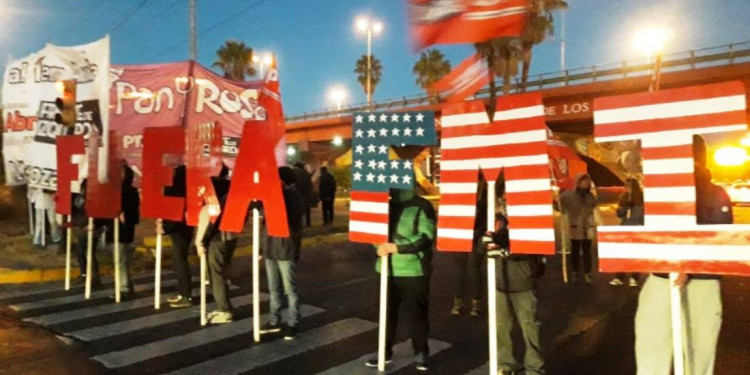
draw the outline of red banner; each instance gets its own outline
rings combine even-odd
[[[78,181],[79,173],[79,164],[72,162],[73,155],[80,155],[81,158],[85,157],[85,149],[84,138],[81,134],[76,136],[57,136],[56,141],[57,185],[56,202],[55,208],[57,213],[63,215],[72,215],[71,181]]]
[[[475,54],[465,60],[449,73],[431,86],[431,90],[435,91],[445,98],[446,103],[455,103],[463,101],[465,98],[476,93],[477,91],[490,82],[490,73],[487,66],[486,61],[477,54]]]

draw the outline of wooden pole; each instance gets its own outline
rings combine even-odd
[[[120,268],[120,260],[119,233],[119,218],[115,218],[113,221],[114,228],[113,226],[114,236],[113,242],[114,250],[114,273],[115,283],[114,281],[115,289],[115,302],[119,303],[121,299],[121,285],[120,276],[122,271]]]
[[[670,275],[670,297],[671,306],[673,350],[674,372],[675,375],[685,375],[685,361],[683,347],[683,330],[682,307],[682,292],[681,287],[674,285],[679,275],[678,273],[672,272]]]
[[[380,284],[379,330],[378,345],[378,371],[382,372],[385,371],[386,351],[386,339],[387,317],[388,280],[389,265],[390,256],[387,254],[381,257]]]
[[[255,343],[260,342],[261,338],[260,319],[260,271],[259,267],[260,249],[260,213],[258,208],[253,208],[252,213],[252,281],[253,303],[253,338]],[[259,173],[255,172],[253,176],[253,180],[257,185],[259,182]]]
[[[160,308],[161,296],[160,298],[161,290],[161,269],[162,247],[162,234],[157,232],[156,241],[155,266],[154,304],[154,308],[158,310]]]
[[[488,324],[489,346],[489,371],[490,375],[498,375],[498,360],[497,349],[498,345],[497,338],[497,309],[496,274],[496,258],[490,257],[487,261],[487,282],[488,304]],[[487,231],[495,231],[495,208],[496,204],[495,189],[495,181],[488,181],[487,194],[488,209],[487,212]]]
[[[68,225],[66,229],[66,257],[65,280],[65,291],[70,290],[71,278],[71,263],[72,229],[71,227],[72,223],[72,215],[68,215]]]
[[[91,294],[92,272],[93,245],[93,241],[94,223],[93,218],[89,217],[88,219],[87,236],[86,276],[85,283],[85,299],[89,299]]]
[[[206,254],[200,257],[200,322],[201,326],[205,326],[207,323],[207,311],[206,300],[207,290],[206,286],[207,274],[207,267]]]

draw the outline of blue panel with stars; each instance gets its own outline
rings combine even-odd
[[[411,189],[414,185],[413,160],[390,160],[388,156],[390,146],[420,145],[425,146],[437,145],[437,139],[434,112],[365,112],[353,114],[352,120],[352,150],[353,154],[352,175],[352,189],[356,191],[385,192],[390,188]]]

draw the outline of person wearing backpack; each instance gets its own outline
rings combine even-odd
[[[431,203],[411,190],[392,189],[389,207],[389,242],[377,246],[378,259],[376,263],[376,271],[380,273],[383,256],[388,255],[388,289],[386,339],[386,364],[391,363],[400,306],[404,304],[408,313],[412,345],[416,359],[416,370],[425,371],[429,369],[428,359],[429,351],[428,343],[429,325],[429,281],[431,273],[432,250],[436,236],[436,215]],[[379,359],[373,357],[364,364],[369,367],[377,367]]]
[[[722,306],[720,284],[720,275],[680,274],[674,284],[682,288],[682,308],[684,319],[684,335],[686,344],[686,370],[693,375],[709,375],[713,374],[717,346],[722,319]],[[637,375],[667,375],[671,374],[673,356],[670,293],[670,282],[668,274],[652,274],[648,278],[641,291],[635,319],[635,348]],[[733,218],[731,200],[725,190],[711,182],[712,178],[711,172],[706,166],[706,149],[705,140],[697,135],[693,137],[694,169],[696,196],[696,216],[698,224],[732,224]]]
[[[523,373],[527,375],[545,375],[545,364],[542,353],[540,337],[540,323],[537,312],[537,303],[536,280],[545,274],[545,259],[539,255],[511,254],[507,218],[501,214],[496,214],[495,231],[486,233],[484,240],[487,257],[497,257],[496,268],[498,346],[498,356],[499,370],[501,374]],[[511,333],[516,329],[520,329],[523,339],[524,348],[516,348]],[[523,360],[518,360],[514,354],[520,352],[524,353]]]

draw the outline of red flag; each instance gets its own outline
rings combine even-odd
[[[530,5],[528,0],[492,0],[478,1],[456,0],[408,0],[412,37],[417,50],[435,44],[445,44],[481,42],[497,37],[516,36],[520,35],[524,27]]]
[[[438,92],[441,96],[445,97],[446,103],[454,103],[459,102],[471,95],[490,82],[489,71],[485,60],[477,54],[474,55],[465,60],[448,74],[431,86],[431,90]]]

